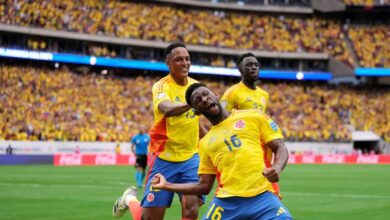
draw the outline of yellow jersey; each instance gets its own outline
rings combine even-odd
[[[214,174],[217,176],[218,186],[216,192],[216,197],[221,198],[236,196],[243,197],[251,197],[259,194],[265,191],[276,193],[271,183],[262,175],[262,171],[266,167],[264,150],[262,146],[272,140],[283,138],[283,137],[276,123],[264,113],[258,110],[233,110],[232,114],[226,119],[217,125],[213,126],[206,135],[200,142],[199,147],[200,162],[198,174]]]
[[[239,110],[255,109],[259,109],[260,111],[265,112],[269,99],[269,95],[267,92],[256,86],[256,90],[249,89],[242,81],[236,84],[231,87],[226,91],[221,99],[221,104],[226,110],[230,112],[234,109]],[[273,153],[271,149],[267,148],[264,148],[265,156],[266,154],[265,161],[267,167],[270,167],[272,164]],[[277,183],[274,183],[273,186],[275,190],[279,197],[282,197],[279,193],[279,187]]]
[[[195,114],[193,109],[190,110],[180,115],[171,117],[165,117],[163,113],[158,109],[158,105],[163,101],[167,100],[173,103],[185,103],[185,93],[187,88],[192,84],[198,81],[188,77],[188,82],[186,86],[181,86],[175,83],[174,79],[169,75],[154,83],[152,90],[154,114],[154,124],[149,133],[151,138],[150,151],[157,155],[160,158],[167,161],[176,162],[184,161],[192,157],[196,153],[198,152],[199,132],[199,117]]]
[[[234,109],[258,109],[265,112],[266,108],[269,98],[269,94],[265,91],[256,86],[256,90],[249,89],[242,81],[239,83],[234,85],[227,90],[224,94],[221,99],[221,104],[226,110],[230,112]]]

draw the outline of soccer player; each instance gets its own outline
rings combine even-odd
[[[282,140],[282,135],[277,125],[264,113],[258,110],[232,110],[231,114],[221,106],[216,95],[203,84],[198,83],[190,86],[186,93],[187,103],[193,107],[197,113],[203,114],[213,125],[207,134],[200,140],[200,163],[198,172],[200,180],[196,183],[178,184],[167,181],[163,174],[157,174],[153,177],[152,184],[153,188],[186,194],[199,195],[208,194],[212,188],[216,177],[218,182],[215,196],[203,218],[216,220],[223,219],[292,219],[291,214],[275,194],[271,183],[279,181],[280,175],[288,160],[288,152]],[[263,144],[272,149],[275,154],[275,161],[271,167],[267,167],[264,160],[264,152],[261,146]]]
[[[166,63],[169,68],[169,74],[154,84],[152,91],[153,95],[154,111],[154,124],[150,131],[151,139],[151,152],[156,156],[152,161],[148,173],[148,177],[153,176],[157,173],[162,173],[170,182],[179,183],[198,182],[198,177],[197,172],[199,164],[198,146],[200,133],[199,118],[194,111],[185,101],[185,95],[186,89],[197,81],[188,76],[191,62],[189,53],[185,45],[181,43],[173,43],[167,47],[165,52],[166,58]],[[132,218],[138,220],[142,217],[143,220],[155,219],[161,220],[164,216],[166,208],[170,206],[173,199],[174,193],[162,190],[156,190],[151,187],[151,178],[147,178],[145,190],[143,199],[141,203],[142,209],[135,196],[137,192],[130,186],[116,202],[113,208],[113,213],[114,217],[121,217],[129,207]],[[179,194],[182,207],[182,219],[197,219],[199,207],[203,202],[202,197],[194,195],[187,195]]]
[[[237,62],[238,69],[241,74],[241,81],[228,89],[223,95],[221,99],[221,104],[224,108],[230,112],[234,109],[258,109],[265,112],[268,100],[269,100],[269,94],[265,91],[257,86],[256,83],[258,79],[260,66],[259,62],[255,56],[251,53],[245,53],[238,57]]]
[[[253,109],[258,109],[263,112],[265,112],[268,102],[269,98],[269,94],[265,91],[257,86],[256,83],[258,79],[260,65],[258,60],[253,53],[245,53],[238,57],[237,61],[237,65],[242,77],[239,83],[234,85],[227,90],[226,91],[221,99],[221,104],[224,108],[230,112],[234,109],[240,110]],[[263,146],[265,153],[264,153],[266,165],[271,166],[273,156],[272,154],[272,150]],[[281,198],[279,187],[277,183],[273,183],[273,186],[277,195]]]
[[[148,134],[144,132],[146,131],[145,130],[144,126],[140,126],[138,134],[132,137],[131,142],[131,148],[132,152],[136,155],[136,161],[135,165],[136,171],[136,180],[138,189],[142,188],[142,184],[145,176],[145,172],[147,164],[147,159],[148,147],[150,142],[150,138]]]

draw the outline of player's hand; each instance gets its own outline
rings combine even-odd
[[[272,167],[268,168],[265,168],[262,173],[264,177],[266,177],[271,183],[278,182],[280,177],[280,171],[279,171],[276,169]]]
[[[166,181],[165,177],[162,174],[158,173],[155,175],[154,175],[151,182],[152,182],[152,188],[155,189],[163,189],[164,185],[165,185]]]

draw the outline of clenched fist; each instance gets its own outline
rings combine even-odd
[[[278,182],[280,177],[280,171],[279,171],[276,169],[272,167],[268,168],[265,168],[262,173],[264,177],[266,177],[271,183]]]
[[[163,189],[166,183],[166,179],[165,178],[162,174],[158,173],[157,174],[153,176],[151,183],[152,183],[152,188],[155,189]]]

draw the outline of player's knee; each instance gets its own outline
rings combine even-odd
[[[182,217],[186,219],[196,219],[198,218],[199,206],[197,203],[193,203],[191,204],[187,203],[183,208],[183,210]]]
[[[194,220],[198,218],[198,215],[199,207],[193,207],[183,210],[183,211],[182,215],[183,219],[194,219]]]

